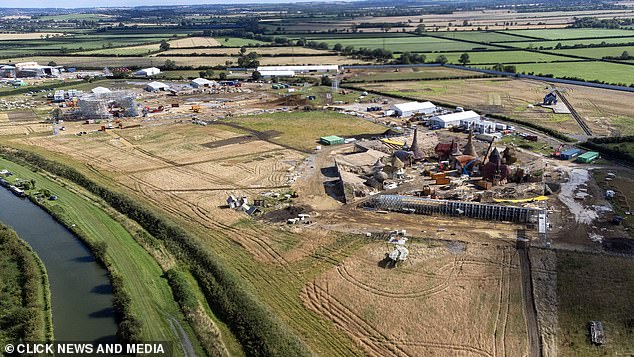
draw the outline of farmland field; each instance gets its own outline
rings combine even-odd
[[[215,39],[221,46],[230,47],[235,47],[250,46],[260,44],[268,44],[268,42],[253,39],[249,39],[234,37],[219,37]]]
[[[169,41],[171,48],[196,47],[214,47],[222,45],[217,40],[211,37],[189,37],[185,38]]]
[[[370,355],[383,356],[391,355],[488,356],[502,355],[515,356],[526,355],[528,350],[526,327],[523,316],[517,252],[514,248],[498,244],[496,248],[480,246],[459,242],[428,241],[409,245],[410,255],[406,263],[395,269],[386,268],[385,254],[392,248],[380,243],[367,245],[329,271],[318,277],[303,290],[302,297],[306,306],[326,318],[331,320]]]
[[[621,64],[601,62],[566,62],[564,63],[551,63],[519,64],[516,65],[518,72],[533,73],[537,75],[542,74],[551,74],[557,77],[572,77],[581,78],[585,80],[595,80],[604,81],[608,83],[622,83],[626,85],[634,84],[634,73],[631,66]]]
[[[504,31],[504,33],[527,36],[549,40],[585,38],[591,38],[595,37],[599,38],[604,37],[629,36],[634,36],[634,31],[622,29],[594,29],[585,28],[581,29],[564,29],[522,30]]]
[[[459,39],[479,42],[492,43],[510,41],[521,41],[526,39],[523,37],[515,36],[511,34],[501,33],[495,32],[473,31],[453,31],[449,32],[434,32],[433,35],[438,36],[444,37],[450,39]]]
[[[620,46],[616,47],[590,48],[576,49],[572,49],[558,50],[552,51],[561,54],[581,56],[593,58],[600,59],[607,56],[614,57],[618,57],[625,51],[631,54],[634,54],[634,46]]]
[[[560,42],[562,46],[587,45],[599,45],[603,43],[608,44],[634,43],[634,37],[625,37],[621,38],[606,38],[584,39],[553,41],[536,41],[516,42],[512,42],[504,43],[504,45],[511,46],[519,48],[532,48],[536,49],[540,48],[550,48],[554,49]]]
[[[150,44],[148,45],[130,46],[118,48],[98,49],[98,50],[87,51],[76,53],[76,55],[83,55],[106,54],[114,54],[122,56],[131,55],[142,55],[152,51],[159,51],[160,45],[158,44]]]
[[[437,66],[431,67],[399,68],[398,72],[391,69],[381,70],[351,70],[345,74],[344,81],[349,82],[378,81],[387,80],[426,79],[456,77],[462,77],[485,76],[481,73],[438,66]]]
[[[634,316],[634,305],[624,296],[632,296],[634,292],[634,279],[630,273],[634,267],[634,263],[629,259],[625,258],[587,255],[561,252],[557,254],[558,289],[559,303],[559,319],[560,333],[558,337],[559,349],[562,356],[628,355],[634,352],[634,340],[632,336],[632,316]],[[588,323],[592,320],[598,320],[603,322],[608,342],[599,348],[588,343]],[[609,280],[610,288],[606,289],[605,282]]]
[[[572,59],[555,55],[534,52],[524,51],[476,51],[472,52],[468,52],[470,61],[469,64],[476,64],[485,63],[489,64],[504,63],[508,64],[512,63],[531,62],[569,61]],[[437,53],[424,53],[426,56],[428,61],[434,61],[437,56],[441,55],[445,55],[451,64],[460,64],[459,62],[460,52],[450,52],[444,53],[441,52]]]
[[[261,55],[275,55],[284,54],[288,55],[297,54],[312,54],[316,55],[323,54],[327,54],[332,55],[332,52],[303,47],[291,46],[285,47],[247,47],[247,53],[251,52],[255,52]],[[172,49],[161,53],[161,55],[184,54],[193,54],[220,55],[224,54],[229,55],[235,55],[239,52],[240,48],[219,47],[214,48],[194,48]]]
[[[353,39],[355,38],[336,38],[324,39],[318,40],[328,43],[331,48],[334,44],[339,43],[344,46],[352,46],[356,49],[363,47],[368,48],[384,48],[396,52],[432,52],[437,51],[470,50],[474,48],[495,48],[494,46],[486,45],[482,45],[460,42],[447,39],[441,39],[432,37],[418,36],[406,36],[402,37],[366,38]]]

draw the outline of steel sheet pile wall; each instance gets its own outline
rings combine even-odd
[[[414,210],[415,213],[432,215],[436,214],[454,216],[463,216],[473,218],[491,220],[516,222],[517,223],[529,223],[532,216],[535,220],[541,211],[537,209],[518,207],[466,202],[442,200],[396,195],[378,195],[369,201],[370,205],[380,209],[395,211],[401,211]]]

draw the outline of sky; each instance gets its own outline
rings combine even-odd
[[[47,8],[56,7],[71,8],[94,7],[142,6],[149,5],[186,5],[209,4],[225,4],[229,3],[233,4],[256,3],[282,3],[305,2],[311,0],[104,0],[81,0],[56,2],[49,0],[23,0],[19,1],[11,0],[0,0],[0,8],[4,7],[15,8]]]

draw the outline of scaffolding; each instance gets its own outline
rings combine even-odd
[[[519,223],[536,223],[540,214],[546,215],[544,211],[539,209],[468,202],[443,200],[397,195],[378,195],[368,201],[368,205],[379,209],[400,212],[434,215],[462,216],[471,218]]]
[[[110,110],[113,107],[119,107],[124,109],[123,116],[130,117],[134,117],[138,116],[138,112],[136,100],[136,96],[133,92],[127,91],[113,91],[113,92],[94,94],[87,94],[80,97],[78,103],[79,110],[78,115],[83,118],[90,119],[109,119],[113,116]]]

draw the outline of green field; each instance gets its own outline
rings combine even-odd
[[[188,324],[184,321],[178,306],[174,301],[170,287],[163,277],[163,272],[156,262],[135,240],[122,224],[106,213],[104,203],[76,186],[71,192],[68,182],[61,182],[33,171],[1,158],[0,164],[21,179],[35,179],[38,190],[46,189],[60,198],[56,201],[45,201],[46,206],[58,216],[63,222],[76,224],[76,228],[89,240],[95,242],[104,241],[107,245],[107,257],[115,271],[123,277],[124,287],[131,298],[132,312],[143,321],[142,338],[147,341],[178,341],[179,337],[174,331],[167,318],[174,318],[181,322],[195,346],[199,348]]]
[[[450,39],[466,40],[479,42],[492,43],[510,41],[520,41],[525,40],[525,38],[509,34],[493,32],[481,31],[450,31],[448,32],[433,32],[433,36],[439,36]]]
[[[596,80],[603,81],[607,83],[622,83],[626,85],[634,84],[634,72],[629,65],[601,62],[564,62],[562,63],[549,63],[519,64],[515,65],[518,73],[524,73],[538,75],[553,75],[556,77],[571,77],[581,78],[588,81]]]
[[[488,45],[481,45],[431,37],[417,36],[391,37],[359,38],[336,38],[322,39],[317,41],[328,43],[331,49],[337,42],[344,46],[352,46],[356,49],[363,48],[384,48],[396,52],[432,52],[439,51],[470,50],[474,48],[486,48],[490,49],[496,47]]]
[[[519,35],[545,39],[546,40],[568,39],[583,38],[604,37],[627,36],[634,36],[634,30],[616,29],[605,29],[583,28],[578,29],[572,28],[565,28],[563,29],[547,29],[525,30],[508,30],[502,32],[512,35]]]
[[[378,81],[399,80],[434,79],[469,77],[483,77],[485,74],[469,71],[450,68],[438,66],[439,67],[414,67],[410,70],[400,68],[398,72],[392,71],[381,71],[347,75],[344,80],[344,82],[359,82]]]
[[[516,42],[512,42],[504,43],[504,45],[511,46],[519,48],[532,48],[536,49],[543,48],[555,48],[559,43],[563,46],[586,45],[600,45],[604,43],[607,44],[621,44],[634,43],[634,37],[626,37],[624,38],[598,38],[594,39],[572,40],[550,41],[534,41]]]
[[[70,13],[72,14],[52,15],[41,16],[37,18],[42,21],[60,21],[77,20],[96,21],[114,19],[114,17],[103,14],[82,13],[76,14]]]
[[[284,112],[242,117],[229,120],[230,123],[236,124],[242,127],[263,132],[271,130],[281,132],[271,141],[302,150],[311,150],[318,143],[319,137],[328,135],[351,136],[362,134],[376,134],[383,133],[386,128],[363,119],[330,111],[311,111],[309,112]],[[310,126],[310,130],[305,129]]]
[[[564,61],[571,59],[555,55],[525,51],[478,51],[476,52],[466,52],[469,54],[470,64],[491,63],[506,63],[533,62],[541,62]],[[440,55],[445,55],[451,64],[460,64],[459,62],[460,52],[450,52],[448,53],[424,53],[427,58],[427,62],[432,62]]]
[[[634,56],[634,46],[620,46],[616,47],[589,48],[574,49],[558,50],[553,51],[560,54],[582,56],[592,58],[600,59],[606,56],[614,57],[618,57],[626,50],[630,55]]]
[[[559,308],[558,354],[562,356],[573,356],[578,357],[630,355],[634,350],[634,306],[631,302],[631,296],[634,296],[634,278],[631,272],[634,267],[634,261],[626,258],[587,255],[569,252],[557,252],[557,277]],[[592,320],[603,321],[607,343],[600,347],[590,345],[588,338],[588,323]]]

